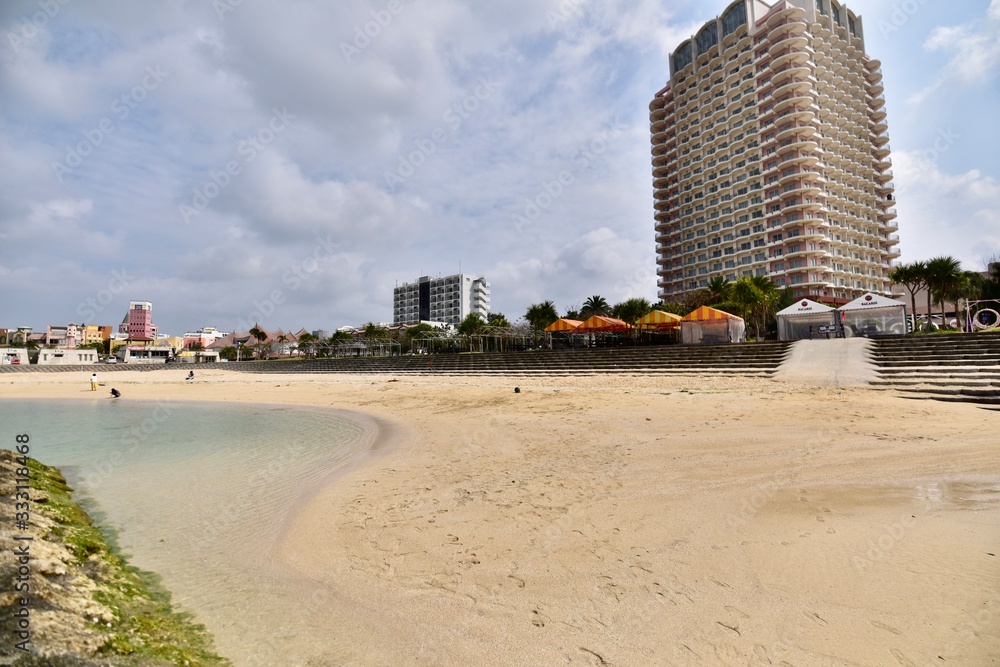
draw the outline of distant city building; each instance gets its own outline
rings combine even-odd
[[[672,52],[669,84],[656,94],[650,105],[652,157],[659,296],[665,301],[679,301],[717,277],[734,281],[743,276],[769,276],[779,287],[791,287],[796,297],[818,298],[843,304],[869,291],[890,295],[888,273],[899,250],[882,80],[880,62],[866,55],[862,19],[836,0],[785,0],[771,4],[755,0],[737,0]]]
[[[463,274],[457,274],[441,278],[420,277],[414,283],[406,283],[394,289],[393,325],[414,325],[422,321],[432,321],[457,325],[470,314],[476,313],[485,321],[488,317],[490,310],[490,284],[482,277],[474,277]]]
[[[128,312],[119,327],[119,334],[124,334],[129,341],[147,341],[155,340],[157,333],[157,327],[152,323],[151,302],[145,301],[130,301]]]
[[[188,332],[183,335],[183,349],[189,349],[194,344],[199,344],[206,349],[216,341],[229,335],[229,332],[222,332],[212,327],[204,327],[193,332]]]

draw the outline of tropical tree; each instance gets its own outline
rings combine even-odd
[[[652,305],[652,310],[657,310],[682,316],[687,314],[691,310],[686,310],[684,304],[679,302],[665,302],[661,301]]]
[[[257,325],[255,323],[255,326],[249,330],[249,334],[258,341],[255,345],[256,351],[256,355],[258,359],[262,358],[263,341],[266,339],[268,334]]]
[[[583,306],[580,310],[579,315],[581,319],[586,319],[594,315],[603,316],[608,316],[611,312],[611,308],[607,301],[601,295],[595,295],[590,297],[584,302]]]
[[[558,319],[558,315],[554,303],[550,300],[539,303],[533,304],[527,309],[524,317],[529,323],[532,329],[536,334]]]
[[[982,298],[988,286],[988,279],[979,273],[971,271],[962,271],[953,285],[943,294],[944,300],[955,305],[956,313],[956,319],[961,320],[959,313],[968,302]]]
[[[486,324],[478,313],[469,313],[458,326],[457,331],[459,335],[468,339],[474,335],[482,332]]]
[[[961,263],[955,258],[948,256],[940,256],[927,261],[926,266],[926,277],[928,297],[928,321],[929,323],[932,303],[932,298],[937,300],[941,308],[942,324],[945,325],[945,294],[954,289],[962,274]]]
[[[637,321],[649,313],[653,309],[648,300],[641,298],[630,298],[625,301],[615,305],[612,311],[614,317],[620,319],[630,325],[635,326]]]
[[[224,346],[219,352],[219,357],[228,361],[235,361],[237,358],[237,348],[234,346]]]
[[[301,351],[305,351],[307,357],[311,357],[320,338],[310,333],[307,332],[302,334],[298,338],[298,349]]]
[[[284,333],[282,333],[277,337],[277,341],[281,347],[284,347],[285,345],[289,340],[288,336]]]
[[[927,267],[925,262],[917,261],[907,264],[902,264],[891,269],[888,275],[889,279],[895,284],[901,285],[905,286],[910,293],[911,297],[911,313],[916,319],[916,293],[927,287],[926,279],[927,277]]]
[[[580,308],[575,305],[567,307],[564,317],[571,320],[582,320]]]
[[[707,286],[709,301],[707,305],[723,303],[729,300],[732,284],[729,280],[721,276],[716,276],[709,281]]]
[[[384,328],[372,322],[365,324],[364,333],[365,338],[374,339],[382,339],[388,337],[388,331]]]
[[[767,276],[743,276],[732,285],[728,303],[719,304],[720,309],[725,310],[727,305],[732,306],[745,321],[753,326],[757,338],[761,337],[766,330],[768,321],[772,317],[781,298],[781,292],[773,282]]]
[[[510,323],[502,313],[496,312],[498,313],[489,313],[487,317],[487,323],[489,326],[501,328],[510,328]]]

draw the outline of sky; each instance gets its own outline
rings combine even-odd
[[[699,0],[218,0],[135,2],[100,0],[4,0],[0,10],[0,327],[120,323],[131,299],[151,301],[159,331],[175,336],[197,328],[331,329],[392,320],[392,288],[423,275],[481,274],[491,283],[492,309],[515,321],[533,303],[552,299],[561,313],[598,294],[613,304],[635,296],[657,301],[648,103],[668,80],[668,54],[729,4]],[[974,271],[1000,252],[1000,166],[997,113],[1000,108],[1000,0],[860,0],[847,4],[862,17],[868,53],[882,61],[903,263],[949,254]]]

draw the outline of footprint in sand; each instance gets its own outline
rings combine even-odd
[[[754,654],[759,661],[764,664],[772,664],[767,653],[766,648],[761,645],[755,645],[753,650]]]
[[[814,612],[802,612],[806,617],[822,625],[828,625],[827,621]]]
[[[916,667],[914,662],[909,659],[897,649],[891,649],[890,652],[899,664],[905,667]]]
[[[532,624],[538,627],[544,627],[548,623],[549,619],[538,610],[536,609],[532,611]]]
[[[899,630],[893,627],[875,620],[869,621],[871,625],[877,628],[885,630],[893,634],[898,635],[904,634]]]

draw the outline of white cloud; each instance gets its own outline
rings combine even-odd
[[[989,82],[996,74],[996,69],[1000,61],[1000,0],[993,0],[983,19],[956,26],[942,26],[935,29],[923,45],[926,51],[939,52],[950,56],[937,79],[909,99],[909,103],[915,105],[923,103],[931,94],[948,85],[972,86]]]
[[[896,152],[894,156],[894,172],[898,190],[898,207],[902,254],[901,261],[908,262],[943,255],[950,255],[961,261],[967,270],[982,270],[985,260],[1000,253],[1000,181],[977,170],[958,173],[944,173],[934,161],[919,152]]]

